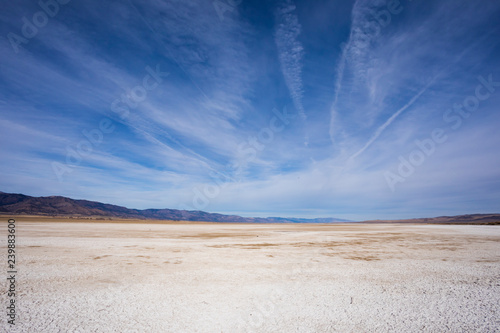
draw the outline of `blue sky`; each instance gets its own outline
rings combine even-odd
[[[1,12],[0,67],[0,191],[36,195],[59,195],[105,202],[136,208],[175,208],[255,216],[333,217],[352,219],[401,218],[500,212],[500,1],[284,1],[100,1],[54,0],[41,5],[28,0],[5,3]]]

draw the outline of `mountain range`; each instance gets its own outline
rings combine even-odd
[[[77,200],[61,196],[34,197],[26,195],[0,192],[0,213],[8,214],[23,215],[59,216],[70,217],[103,217],[137,219],[174,220],[193,221],[222,222],[259,223],[320,223],[349,222],[349,220],[334,218],[317,218],[313,219],[272,217],[262,218],[245,217],[234,215],[228,215],[198,211],[193,211],[170,209],[131,209],[120,206],[85,200]]]
[[[49,216],[62,217],[122,218],[128,219],[157,220],[192,221],[217,222],[262,223],[325,223],[354,222],[349,220],[334,218],[315,218],[311,219],[297,218],[269,217],[265,218],[257,217],[244,217],[236,215],[228,215],[198,211],[193,211],[170,209],[131,209],[120,206],[85,200],[77,200],[61,196],[34,197],[22,194],[5,193],[0,191],[0,214]],[[500,214],[468,214],[470,215],[447,216],[428,218],[420,218],[400,220],[379,220],[361,221],[365,223],[421,223],[444,224],[500,224]]]

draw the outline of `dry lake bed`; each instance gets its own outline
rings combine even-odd
[[[299,225],[267,225],[192,223],[107,223],[53,222],[24,219],[16,222],[17,315],[15,328],[8,324],[5,309],[0,330],[10,332],[385,332],[500,332],[500,226],[379,224]],[[0,232],[3,275],[7,276],[7,225]],[[7,303],[7,279],[1,278],[3,309]]]

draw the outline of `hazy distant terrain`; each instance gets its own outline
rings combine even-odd
[[[124,207],[92,201],[82,200],[76,200],[60,196],[34,197],[21,194],[12,194],[0,192],[0,213],[22,214],[29,215],[62,216],[88,217],[92,216],[97,217],[111,217],[141,219],[176,220],[191,221],[225,222],[266,223],[298,223],[319,223],[342,222],[349,221],[344,219],[332,218],[304,219],[298,218],[256,218],[210,213],[202,211],[191,211],[171,209],[147,209],[143,210],[131,209]]]
[[[500,226],[381,224],[334,224],[326,225],[186,223],[154,224],[142,221],[135,223],[51,223],[33,219],[17,218],[17,228],[19,249],[18,276],[19,283],[17,332],[345,332],[496,332],[500,326]],[[6,293],[0,293],[0,303],[5,304]],[[6,228],[1,228],[0,238],[5,239]],[[2,279],[0,287],[5,290],[6,279]],[[6,253],[5,241],[0,251]]]
[[[0,192],[0,214],[31,215],[68,217],[95,217],[138,219],[146,219],[188,221],[255,223],[319,223],[348,222],[352,221],[336,218],[316,218],[308,219],[302,218],[262,217],[245,217],[212,213],[201,211],[191,211],[171,209],[149,209],[141,210],[97,202],[84,200],[76,200],[60,196],[34,197],[21,194],[12,194]],[[420,218],[404,220],[382,220],[362,221],[368,223],[433,223],[442,224],[456,223],[463,224],[500,224],[500,214],[470,214],[472,215],[449,216],[430,218]]]
[[[469,215],[447,216],[443,216],[431,218],[421,218],[398,220],[382,220],[362,221],[365,223],[383,223],[387,222],[396,223],[419,223],[442,224],[500,224],[500,214],[467,214]]]

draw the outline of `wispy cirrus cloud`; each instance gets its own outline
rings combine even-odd
[[[390,13],[384,0],[378,2],[359,0],[354,3],[352,11],[352,22],[347,42],[343,44],[342,51],[336,67],[337,72],[330,113],[330,138],[333,145],[348,152],[348,156],[355,157],[362,153],[375,142],[380,135],[405,111],[417,106],[415,102],[431,88],[441,89],[442,84],[456,71],[458,66],[476,61],[474,51],[480,45],[484,45],[484,36],[478,36],[474,39],[469,39],[460,46],[454,40],[454,35],[463,33],[464,22],[477,24],[481,21],[471,16],[458,15],[452,18],[444,17],[451,7],[457,11],[462,11],[446,0],[435,5],[434,12],[421,18],[425,23],[409,20],[403,29],[400,22],[405,13],[417,10],[418,5],[409,1],[402,1],[395,14]],[[439,28],[444,21],[457,26],[458,31],[448,30],[432,37],[432,31]],[[433,52],[437,48],[449,48],[449,52]],[[481,15],[487,15],[487,8],[480,8]]]
[[[302,66],[302,62],[304,55],[304,49],[298,38],[301,32],[301,28],[296,11],[296,7],[292,0],[287,0],[278,5],[276,12],[276,26],[275,39],[278,50],[281,68],[285,81],[287,87],[290,93],[294,106],[297,110],[302,120],[306,120],[307,116],[303,104]],[[308,144],[307,134],[305,140],[305,145]]]
[[[236,182],[228,176],[219,195],[211,200],[207,210],[255,215],[335,216],[349,218],[404,217],[433,214],[446,207],[440,214],[478,210],[495,210],[494,198],[498,196],[498,160],[496,152],[500,138],[494,132],[500,95],[496,92],[466,119],[459,131],[447,132],[449,139],[393,194],[383,179],[384,172],[398,167],[399,156],[406,156],[415,149],[415,140],[425,139],[434,128],[449,128],[442,114],[474,92],[479,74],[498,82],[498,40],[500,5],[496,2],[476,2],[441,0],[430,3],[403,0],[388,20],[386,1],[307,2],[286,0],[278,3],[243,2],[221,20],[210,1],[132,1],[124,2],[70,2],[17,55],[6,38],[0,39],[2,62],[0,69],[0,151],[8,162],[0,164],[1,190],[39,195],[57,194],[98,200],[140,208],[178,208],[192,199],[193,188],[215,184],[210,173],[231,173],[233,164],[243,161],[245,165]],[[103,117],[110,120],[115,128],[77,165],[73,165],[63,182],[59,182],[51,167],[52,162],[65,163],[69,149],[76,150],[88,131],[98,128]],[[113,102],[130,96],[132,89],[143,84],[147,66],[169,74],[123,117],[111,108]],[[2,37],[10,31],[20,32],[23,18],[40,9],[35,4],[24,1],[8,3],[0,15]],[[271,119],[277,115],[271,110],[293,104],[296,114],[283,128]],[[477,173],[464,155],[481,165]],[[482,200],[479,204],[470,193]]]

